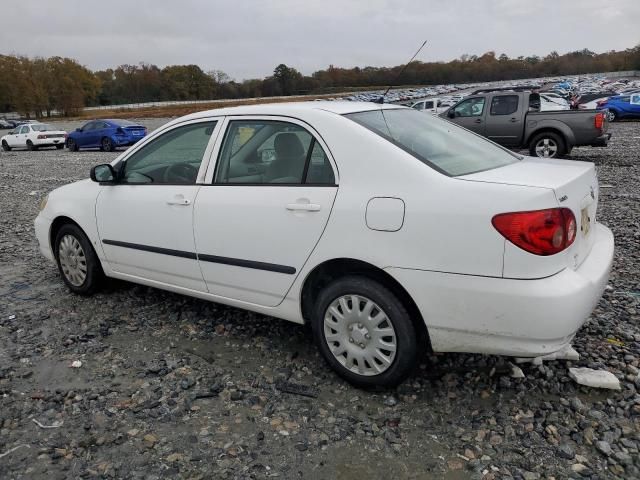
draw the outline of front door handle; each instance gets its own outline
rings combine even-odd
[[[168,205],[187,206],[191,204],[191,201],[183,196],[184,195],[177,195],[171,200],[167,201]]]
[[[321,205],[317,204],[305,203],[293,203],[287,205],[285,209],[292,211],[306,211],[315,212],[321,210]]]
[[[513,123],[517,122],[517,118],[511,118],[510,121],[511,122]]]
[[[476,123],[478,124],[482,122],[482,120],[480,119],[476,119],[475,122]]]

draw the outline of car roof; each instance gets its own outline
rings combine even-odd
[[[401,105],[393,104],[380,104],[372,102],[328,101],[308,101],[302,102],[268,103],[264,104],[240,106],[216,109],[198,112],[180,118],[181,121],[216,116],[249,115],[273,115],[294,116],[313,111],[324,111],[340,115],[352,113],[384,109],[403,108],[408,108]]]

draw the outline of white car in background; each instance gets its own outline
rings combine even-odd
[[[553,97],[543,93],[540,93],[540,98],[541,102],[540,111],[546,111],[569,110],[570,108],[568,102],[560,97]]]
[[[24,124],[17,127],[8,133],[0,139],[0,143],[5,151],[9,151],[14,148],[25,148],[31,150],[36,150],[41,147],[51,147],[55,146],[58,150],[64,148],[67,132],[45,123],[34,122],[32,123]]]
[[[421,351],[466,352],[535,357],[564,349],[596,305],[607,283],[615,245],[611,231],[597,221],[598,187],[594,163],[521,157],[450,122],[396,105],[337,101],[246,106],[194,113],[168,123],[109,163],[93,167],[88,179],[55,189],[44,199],[34,225],[42,254],[57,264],[63,280],[72,292],[87,295],[97,290],[104,275],[229,305],[301,324],[310,323],[321,354],[341,376],[360,387],[397,385],[411,372]]]
[[[450,106],[443,106],[443,101],[439,98],[432,98],[420,100],[412,104],[411,107],[416,110],[437,115],[447,110]]]

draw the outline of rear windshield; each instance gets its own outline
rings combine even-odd
[[[410,109],[382,109],[344,115],[347,117],[379,135],[412,155],[419,160],[444,174],[451,176],[460,176],[500,167],[516,162],[521,158],[497,145],[473,133],[450,122]]]
[[[127,120],[117,119],[113,119],[115,120],[110,120],[110,122],[118,126],[124,127],[133,126],[139,126],[139,124]]]
[[[31,124],[31,127],[33,131],[37,131],[41,132],[48,131],[53,131],[58,130],[52,126],[48,124]]]

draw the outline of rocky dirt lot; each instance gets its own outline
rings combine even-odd
[[[115,282],[91,298],[74,297],[64,286],[54,265],[45,262],[38,252],[32,225],[41,197],[58,186],[87,177],[90,166],[109,161],[117,155],[93,151],[0,151],[0,479],[120,478],[191,478],[242,479],[267,477],[316,479],[389,478],[434,479],[640,478],[640,313],[640,123],[612,124],[613,141],[607,149],[575,148],[571,157],[597,163],[601,185],[599,220],[613,229],[617,241],[614,268],[603,299],[574,341],[580,361],[549,361],[540,366],[523,364],[524,378],[512,378],[508,358],[454,354],[426,356],[414,375],[395,391],[367,392],[356,389],[337,378],[322,361],[306,328],[270,318],[145,287]],[[623,385],[621,391],[599,390],[579,386],[567,376],[570,365],[605,369],[615,374]],[[143,122],[153,129],[162,121]],[[81,368],[70,368],[74,360],[82,362]]]

